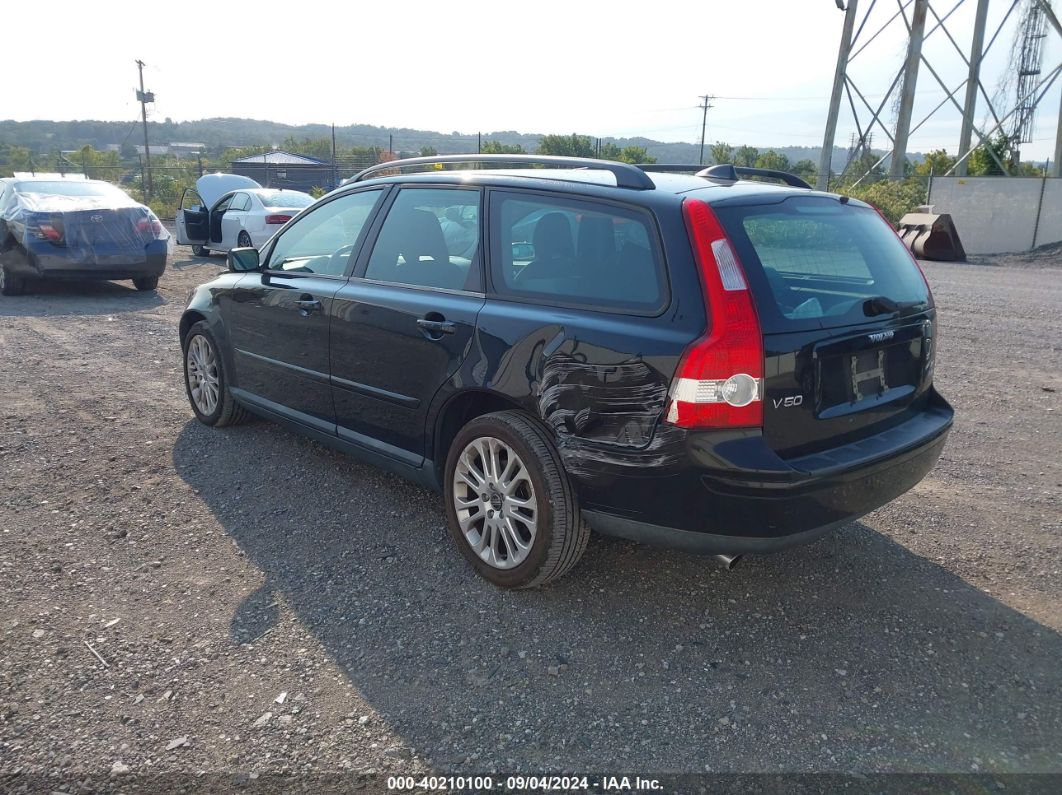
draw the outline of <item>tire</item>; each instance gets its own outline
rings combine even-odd
[[[192,245],[191,247],[193,255],[199,257],[206,257],[210,256],[210,250],[201,245]]]
[[[0,295],[9,296],[15,296],[22,295],[25,290],[25,278],[8,273],[4,268],[0,267]]]
[[[444,492],[448,524],[456,545],[478,573],[493,584],[507,588],[534,588],[562,577],[580,560],[591,532],[581,517],[576,496],[547,430],[520,412],[505,411],[474,418],[457,433],[448,453],[445,471]],[[486,472],[484,451],[488,451],[493,462],[491,474]],[[534,505],[533,517],[514,500]],[[490,516],[500,517],[489,527]]]
[[[159,276],[152,276],[148,277],[144,277],[134,278],[132,281],[137,291],[153,291],[157,289],[159,280]]]
[[[223,359],[216,341],[205,323],[201,321],[193,325],[186,336],[183,347],[184,379],[189,402],[198,420],[207,426],[222,427],[243,423],[249,416],[247,410],[234,399],[228,388]],[[207,377],[206,393],[195,392],[196,388],[203,389],[201,380],[194,386],[195,371],[204,372]],[[215,392],[213,400],[206,399],[211,391]],[[210,352],[212,362],[204,354],[205,350]],[[211,382],[215,389],[208,388]]]
[[[241,231],[238,236],[237,243],[237,247],[253,247],[253,243],[249,235],[246,231]]]

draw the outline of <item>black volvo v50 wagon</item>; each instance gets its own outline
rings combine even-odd
[[[502,587],[535,587],[565,574],[583,554],[590,530],[732,559],[809,541],[886,503],[917,484],[936,462],[952,422],[952,409],[933,387],[936,322],[932,296],[922,272],[887,222],[872,207],[851,198],[813,191],[792,175],[721,166],[703,170],[558,158],[470,155],[412,159],[370,168],[293,219],[262,248],[231,251],[228,273],[196,289],[179,325],[187,389],[194,414],[207,425],[228,426],[252,411],[443,493],[449,528],[460,550],[482,576]],[[779,177],[786,185],[769,184],[754,177]]]

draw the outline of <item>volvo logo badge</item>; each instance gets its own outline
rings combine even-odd
[[[869,334],[868,339],[872,342],[876,343],[885,341],[893,338],[895,333],[892,329],[885,331]]]
[[[89,220],[94,223],[101,223],[103,220],[103,215],[92,215]]]

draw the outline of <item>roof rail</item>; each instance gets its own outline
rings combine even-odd
[[[707,168],[699,165],[667,164],[638,164],[636,167],[645,171],[656,171],[662,173],[689,173],[701,177],[721,181],[737,181],[743,176],[759,176],[777,179],[791,186],[810,190],[811,186],[805,181],[796,175],[782,171],[724,164],[713,165]]]
[[[383,171],[441,164],[460,163],[487,163],[496,165],[511,164],[527,164],[551,166],[565,168],[603,170],[611,172],[615,176],[617,187],[649,191],[657,186],[639,167],[621,162],[587,158],[534,155],[506,154],[455,154],[401,159],[374,165],[354,175],[345,184],[359,182]]]
[[[683,173],[694,174],[705,169],[705,165],[681,164],[638,163],[635,167],[644,171],[654,171],[660,173]]]

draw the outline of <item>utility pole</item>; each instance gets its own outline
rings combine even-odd
[[[1062,163],[1062,101],[1060,105],[1059,117],[1057,125],[1054,158],[1049,173],[1050,176],[1056,178],[1062,177],[1062,170],[1060,170],[1060,163]]]
[[[699,165],[704,165],[704,153],[706,129],[707,111],[714,106],[709,103],[716,97],[710,95],[701,95],[702,103],[698,106],[703,110],[702,119],[702,131],[700,145]]]
[[[144,143],[144,153],[146,164],[146,183],[144,187],[146,198],[150,201],[153,195],[153,183],[151,167],[146,110],[147,102],[155,102],[153,93],[145,91],[143,76],[144,61],[135,60],[138,67],[140,88],[137,94],[137,99],[141,103]]]
[[[331,126],[332,139],[331,156],[332,165],[331,174],[331,185],[332,189],[338,186],[336,155],[336,147],[335,126],[333,122]]]
[[[910,36],[907,55],[905,63],[900,105],[896,128],[890,172],[890,177],[899,178],[905,175],[906,153],[913,113],[913,106],[929,0],[915,0],[910,29]]]
[[[983,48],[987,19],[989,0],[978,0],[969,63],[969,67],[958,153],[958,157],[964,154],[970,149],[980,81],[980,68],[984,53]],[[967,176],[967,161],[963,160],[955,169],[956,176]]]
[[[858,0],[848,0],[835,72],[834,81],[820,161],[816,189],[827,190],[832,169],[832,158],[839,112],[846,78],[847,63],[851,48]]]

